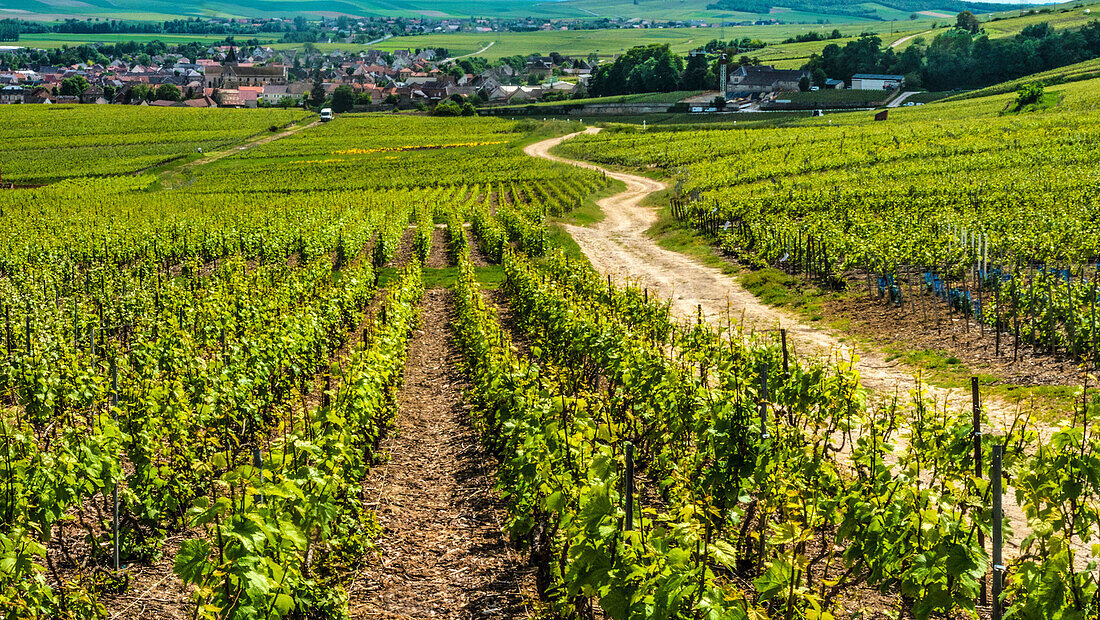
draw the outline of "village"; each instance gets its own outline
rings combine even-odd
[[[305,50],[278,51],[261,45],[246,49],[225,45],[206,48],[206,58],[189,58],[166,53],[137,60],[116,59],[104,64],[76,63],[70,66],[37,66],[18,69],[0,66],[0,104],[104,104],[204,108],[216,107],[235,108],[334,106],[338,111],[431,110],[446,99],[468,105],[465,110],[498,106],[497,113],[508,113],[509,107],[539,101],[566,104],[588,96],[588,84],[599,64],[597,57],[575,58],[555,54],[497,61],[494,65],[446,56],[446,49],[431,49],[321,53],[307,45]],[[904,82],[901,75],[856,75],[849,84],[832,78],[810,86],[811,73],[801,70],[783,70],[743,60],[729,63],[723,58],[716,64],[720,74],[717,84],[683,101],[689,112],[744,111],[781,107],[788,101],[777,98],[789,90],[850,89],[899,92]]]
[[[148,58],[148,63],[116,59],[107,64],[75,64],[71,66],[39,66],[17,69],[0,66],[0,104],[119,104],[173,107],[294,107],[330,100],[342,86],[345,99],[358,109],[377,109],[382,105],[404,109],[427,106],[455,96],[486,102],[524,102],[544,99],[552,93],[563,99],[576,95],[597,65],[595,59],[575,59],[556,55],[528,57],[522,64],[503,62],[475,73],[465,71],[472,65],[441,56],[437,49],[315,53],[307,51],[278,51],[258,45],[246,53],[231,45],[207,48],[207,58],[188,58],[166,54]]]

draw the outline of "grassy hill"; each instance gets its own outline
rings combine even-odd
[[[834,7],[821,7],[804,0],[787,0],[783,6],[761,6],[748,10],[717,5],[711,0],[566,0],[538,3],[532,0],[490,0],[474,3],[458,0],[245,0],[238,2],[223,0],[173,2],[159,0],[5,0],[2,11],[3,16],[50,20],[71,17],[81,17],[140,20],[160,20],[177,16],[277,17],[298,15],[331,16],[346,14],[355,16],[466,17],[470,16],[569,18],[604,17],[640,18],[670,20],[695,19],[739,21],[767,19],[804,23],[849,23],[868,20],[906,20],[914,12],[927,11],[926,18],[957,14],[958,0],[885,0],[881,2],[854,4],[850,10],[839,11]],[[897,2],[905,2],[914,9],[897,9]]]

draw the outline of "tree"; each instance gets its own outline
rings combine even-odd
[[[701,52],[689,54],[686,66],[681,77],[681,90],[703,90],[708,89],[713,82],[713,75],[710,70],[705,53]]]
[[[278,105],[281,108],[288,109],[295,106],[295,100],[288,96],[284,96],[279,100]]]
[[[365,91],[358,94],[356,98],[356,105],[371,105],[373,102],[373,98],[370,92]]]
[[[971,11],[967,10],[968,11],[963,11],[957,15],[956,24],[956,28],[969,32],[973,34],[978,32],[981,28],[980,22],[977,18]]]
[[[332,100],[332,107],[334,112],[339,113],[347,112],[354,106],[356,96],[354,91],[351,86],[346,84],[337,87],[333,93]]]
[[[461,115],[462,111],[461,107],[456,103],[449,99],[442,101],[436,105],[433,111],[433,115],[440,116],[457,116]]]
[[[155,98],[155,91],[149,84],[137,84],[132,86],[127,93],[127,102],[147,100],[151,100]]]
[[[811,82],[809,76],[803,75],[799,81],[799,90],[803,92],[809,91],[811,87]]]
[[[1040,82],[1027,84],[1020,87],[1017,92],[1016,103],[1016,108],[1020,109],[1028,105],[1037,103],[1044,96],[1044,85]]]
[[[318,107],[322,105],[326,98],[326,93],[322,82],[319,76],[319,73],[315,73],[313,84],[310,93],[310,104],[314,107]]]
[[[670,92],[680,86],[683,69],[683,58],[671,53],[668,45],[651,44],[632,48],[611,63],[600,66],[593,75],[588,86],[590,93],[595,96],[601,96],[650,92]]]
[[[170,84],[162,84],[155,90],[155,98],[159,100],[180,101],[182,97],[181,91],[177,86]]]
[[[825,87],[827,79],[828,79],[826,73],[819,67],[812,70],[811,77],[813,84],[821,88]]]
[[[62,96],[70,96],[81,97],[86,89],[89,87],[89,84],[83,76],[75,76],[66,78],[62,81],[59,93]]]
[[[723,109],[727,106],[727,101],[725,97],[721,95],[717,95],[712,101],[713,106],[719,109]]]
[[[391,105],[398,105],[400,100],[397,94],[391,93],[384,98],[384,103]]]

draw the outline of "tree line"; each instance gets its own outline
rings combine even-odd
[[[993,40],[972,25],[965,14],[960,14],[957,26],[938,35],[929,43],[919,38],[900,53],[883,46],[880,37],[868,33],[842,47],[836,44],[827,45],[820,55],[814,55],[803,68],[811,71],[815,82],[822,83],[826,77],[848,81],[855,73],[885,73],[905,76],[906,87],[942,90],[978,88],[1091,59],[1100,57],[1100,20],[1094,20],[1078,30],[1057,31],[1046,22],[1025,27],[1019,35]]]

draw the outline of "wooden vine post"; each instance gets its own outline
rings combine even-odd
[[[992,604],[992,620],[1002,620],[1003,614],[1001,597],[1003,588],[1003,578],[1005,569],[1002,556],[1002,522],[1003,518],[1002,503],[1002,454],[1003,448],[1002,444],[993,445],[991,473],[992,493],[992,524],[993,548],[992,559],[993,563]]]
[[[760,431],[762,439],[767,439],[769,435],[767,430],[768,416],[768,365],[765,361],[760,368],[760,393],[759,397],[760,403],[759,407],[760,423]]]
[[[787,343],[787,330],[781,327],[780,331],[782,351],[782,366],[784,377],[789,378],[788,352]]]
[[[971,377],[971,381],[973,416],[973,444],[974,474],[977,479],[982,479],[982,448],[981,411],[979,395],[978,377]],[[981,577],[980,604],[984,606],[988,604],[986,581],[985,575]],[[984,551],[985,547],[985,534],[979,527],[977,535],[979,545]]]
[[[118,482],[116,481],[114,485],[112,494],[113,510],[112,530],[113,538],[113,569],[117,572],[120,568],[119,520],[119,511]],[[117,408],[118,402],[118,375],[117,360],[112,357],[111,366],[111,388],[110,405],[114,422],[117,428],[118,422]]]
[[[625,450],[625,476],[624,485],[625,507],[625,514],[624,531],[633,531],[634,516],[633,511],[634,481],[634,445],[630,442],[626,442],[624,446]]]

